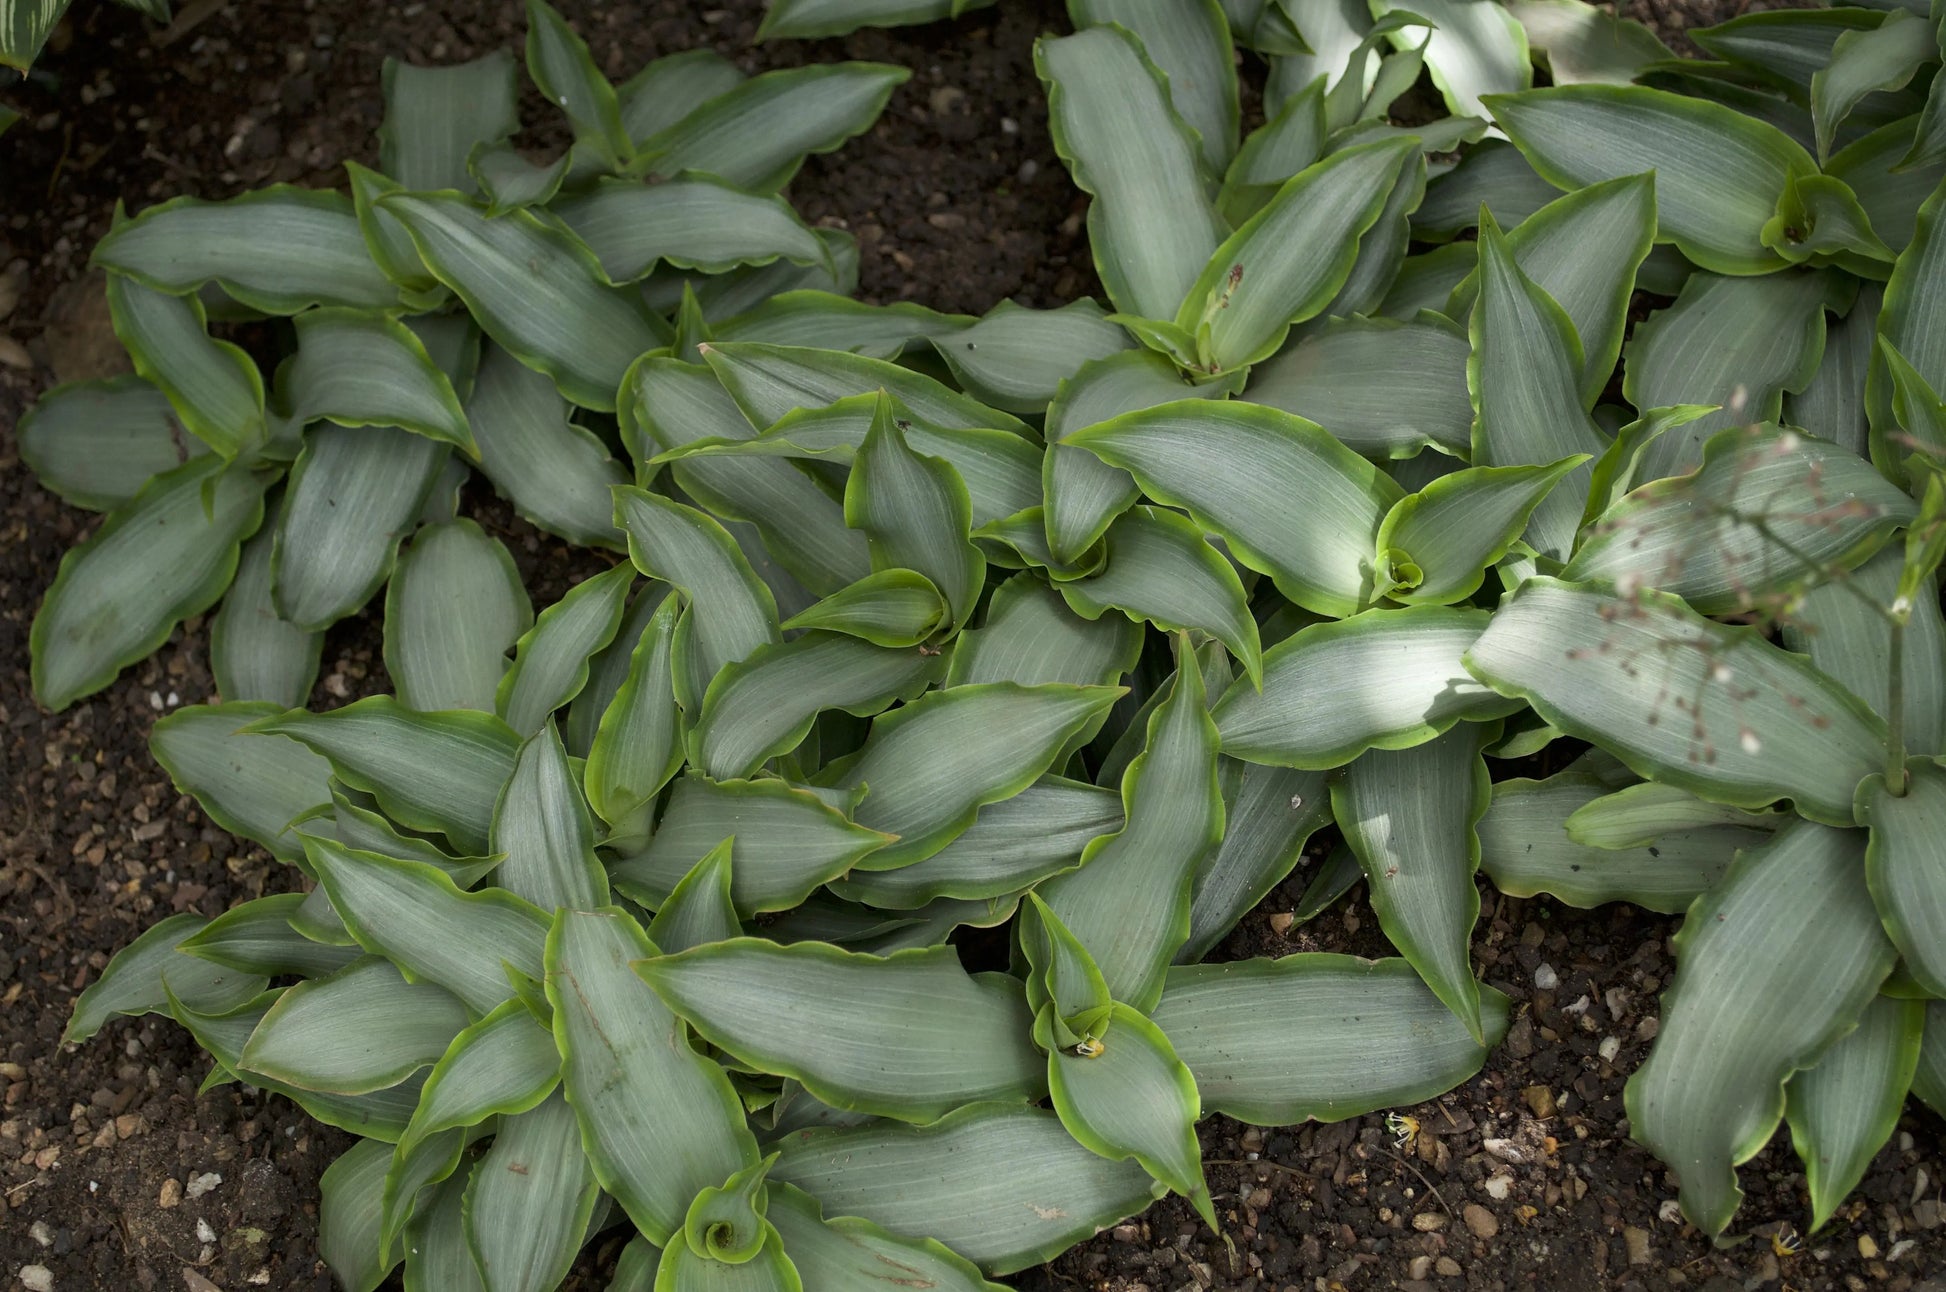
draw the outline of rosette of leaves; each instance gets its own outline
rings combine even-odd
[[[195,321],[187,348],[147,341],[145,382],[87,396],[167,403],[189,457],[135,495],[238,543],[257,528],[264,443],[325,444],[361,417],[302,398],[310,335],[345,332],[332,399],[381,388],[367,420],[478,460],[523,511],[618,558],[535,617],[496,539],[413,496],[406,554],[365,567],[356,601],[385,582],[385,658],[398,691],[322,713],[293,708],[304,639],[229,654],[223,700],[158,722],[154,752],[215,820],[305,872],[307,890],[162,923],[122,953],[77,1003],[71,1040],[117,1013],[170,1012],[216,1057],[212,1081],[249,1081],[365,1138],[326,1175],[320,1246],[347,1288],[371,1289],[402,1259],[408,1288],[552,1288],[590,1235],[632,1225],[616,1288],[851,1288],[889,1260],[947,1288],[1032,1265],[1173,1190],[1220,1228],[1193,1129],[1212,1110],[1264,1125],[1342,1118],[1433,1097],[1478,1071],[1510,1008],[1470,963],[1480,871],[1505,894],[1688,912],[1655,1050],[1628,1086],[1632,1133],[1679,1173],[1687,1216],[1716,1235],[1737,1208],[1736,1169],[1789,1117],[1819,1226],[1859,1179],[1909,1094],[1946,1104],[1946,893],[1946,647],[1935,574],[1946,539],[1946,341],[1925,305],[1945,288],[1933,35],[1881,10],[1777,11],[1704,32],[1723,68],[1671,59],[1639,30],[1572,2],[1347,14],[1273,0],[1259,6],[1075,4],[1076,32],[1039,45],[1056,142],[1082,188],[1109,303],[959,317],[780,286],[797,271],[674,246],[661,195],[711,214],[783,181],[807,142],[736,126],[785,89],[719,88],[701,124],[630,125],[669,95],[598,94],[565,30],[536,14],[534,76],[576,121],[575,150],[537,177],[489,142],[471,150],[475,197],[421,174],[357,175],[361,261],[163,277],[124,224],[104,249],[132,338]],[[1396,958],[1207,959],[1330,822],[1343,840],[1302,901],[1313,915],[1362,879]],[[246,363],[200,330],[204,279],[251,309],[296,312],[299,346],[257,431]],[[299,547],[282,520],[235,585],[279,613],[372,540],[363,530]],[[80,572],[140,566],[163,513],[139,512],[71,557],[42,620],[123,605]],[[1238,137],[1233,37],[1271,59],[1270,120]],[[1389,105],[1424,72],[1455,116],[1401,125]],[[724,73],[705,59],[651,68],[663,87]],[[333,457],[322,449],[285,485],[284,518]],[[43,415],[33,454],[95,426]],[[37,666],[98,686],[36,632]],[[223,556],[180,576],[200,590],[231,576]]]

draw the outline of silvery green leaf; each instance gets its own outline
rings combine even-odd
[[[273,478],[245,464],[229,465],[213,454],[196,458],[156,478],[110,516],[92,536],[66,553],[34,619],[30,634],[32,686],[37,699],[56,712],[110,683],[123,667],[145,657],[164,642],[178,621],[214,605],[234,576],[240,544],[262,523],[264,493]]]
[[[1077,29],[1106,24],[1120,25],[1136,37],[1165,78],[1177,116],[1198,135],[1204,161],[1210,173],[1222,175],[1236,149],[1239,118],[1237,77],[1229,22],[1218,0],[1193,0],[1189,3],[1160,6],[1133,0],[1070,0],[1067,10]]]
[[[518,639],[513,663],[497,685],[495,709],[523,739],[536,733],[555,711],[573,699],[587,681],[590,659],[613,639],[621,623],[636,572],[631,565],[622,564],[576,583],[558,602],[539,613],[530,629]]]
[[[1770,846],[1743,854],[1727,876],[1694,904],[1676,940],[1677,971],[1662,1002],[1660,1031],[1648,1060],[1631,1076],[1625,1094],[1632,1136],[1680,1172],[1683,1213],[1705,1233],[1721,1233],[1742,1200],[1734,1167],[1759,1152],[1786,1112],[1784,1083],[1793,1071],[1809,1067],[1857,1022],[1896,960],[1867,893],[1857,881],[1865,841],[1860,833],[1800,821],[1778,832]]]
[[[179,944],[208,926],[208,919],[185,911],[161,919],[116,953],[97,979],[78,995],[61,1039],[65,1043],[89,1040],[114,1015],[134,1016],[170,1010],[169,990],[204,1013],[227,1014],[255,999],[267,984],[266,976],[240,972],[212,961],[177,953]]]
[[[281,709],[303,705],[318,675],[323,639],[322,632],[305,630],[283,618],[274,605],[271,582],[275,525],[267,525],[241,547],[236,576],[210,626],[210,665],[220,693],[231,701],[266,701]]]
[[[495,884],[549,912],[561,907],[588,911],[604,905],[608,898],[607,876],[594,851],[593,826],[578,778],[573,774],[551,717],[521,745],[514,766],[494,808],[490,844],[491,851],[504,857],[495,874]]]
[[[176,467],[209,448],[202,440],[185,435],[167,399],[154,384],[133,375],[68,384],[53,388],[22,416],[17,429],[20,455],[42,485],[72,505],[98,511],[109,511],[127,502],[152,477]]]
[[[480,468],[525,520],[582,546],[622,547],[622,538],[613,525],[612,486],[628,483],[628,476],[598,436],[569,420],[569,405],[545,376],[527,367],[502,348],[492,344],[483,354],[475,384],[464,406],[478,450]]]
[[[214,706],[187,705],[158,719],[149,736],[149,749],[179,791],[193,796],[218,826],[264,845],[279,860],[295,863],[303,857],[303,843],[291,827],[306,811],[330,803],[331,767],[324,758],[292,740],[244,733],[242,727],[283,713],[282,707],[273,703],[236,701]]]
[[[350,200],[341,194],[278,184],[215,203],[184,196],[147,209],[140,216],[118,223],[95,247],[92,262],[162,292],[181,296],[213,281],[238,302],[268,314],[293,315],[314,305],[340,305],[364,309],[397,308],[398,292],[370,256]]]
[[[1421,312],[1414,320],[1401,322],[1391,318],[1335,318],[1301,337],[1294,345],[1255,367],[1243,400],[1285,410],[1318,424],[1355,451],[1374,457],[1411,456],[1430,444],[1445,453],[1463,456],[1469,452],[1473,410],[1465,392],[1469,347],[1463,329],[1441,316]]]
[[[496,691],[507,666],[507,652],[533,622],[530,601],[508,550],[467,518],[421,528],[398,557],[386,594],[384,660],[401,702],[420,711],[465,708],[492,713]]]
[[[137,373],[162,391],[183,427],[226,459],[263,445],[268,436],[263,381],[255,363],[237,346],[208,336],[205,309],[195,296],[177,297],[150,288],[132,279],[110,274],[106,290],[114,332],[129,353]]]
[[[761,265],[782,258],[801,265],[828,264],[828,250],[785,201],[772,195],[746,192],[712,176],[688,174],[651,184],[617,180],[602,181],[591,191],[553,203],[552,212],[597,255],[610,282],[629,283],[645,277],[659,263],[706,273],[721,273],[742,264]]]
[[[1126,331],[1108,320],[1093,300],[1082,299],[1052,310],[1032,310],[1004,300],[975,324],[954,331],[933,333],[929,338],[962,388],[989,405],[1016,413],[1041,413],[1058,392],[1059,386],[1091,361],[1101,360],[1131,348]]]

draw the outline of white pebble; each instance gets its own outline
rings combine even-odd
[[[198,1218],[195,1228],[198,1239],[204,1243],[213,1243],[216,1238],[215,1232],[206,1220]]]
[[[200,1197],[214,1190],[224,1181],[222,1175],[214,1172],[208,1172],[191,1177],[187,1184],[185,1191],[187,1197],[192,1199]]]
[[[1489,1197],[1497,1201],[1503,1201],[1509,1196],[1513,1180],[1511,1176],[1506,1174],[1496,1174],[1488,1178],[1484,1183],[1483,1188]]]
[[[19,1281],[31,1292],[52,1292],[54,1284],[52,1272],[47,1268],[37,1264],[22,1267],[18,1272]]]
[[[1539,990],[1552,991],[1560,985],[1558,975],[1550,964],[1543,963],[1535,969],[1534,978],[1535,985]]]
[[[1665,1199],[1660,1205],[1657,1217],[1665,1223],[1680,1226],[1684,1221],[1679,1201],[1675,1199]]]
[[[45,1248],[51,1246],[54,1241],[54,1234],[50,1226],[44,1221],[36,1221],[30,1226],[29,1236],[37,1244]]]
[[[1603,1039],[1598,1048],[1599,1055],[1604,1061],[1612,1063],[1618,1055],[1621,1047],[1619,1038],[1611,1036]]]

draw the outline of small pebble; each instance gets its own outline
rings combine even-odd
[[[54,1234],[52,1228],[44,1221],[36,1221],[30,1226],[29,1236],[35,1243],[44,1248],[52,1245],[54,1241]]]
[[[196,1222],[195,1231],[200,1242],[211,1243],[215,1242],[216,1236],[215,1232],[206,1220],[199,1218]]]
[[[1862,1259],[1869,1260],[1877,1259],[1880,1250],[1874,1239],[1868,1234],[1861,1234],[1857,1241],[1857,1248]]]
[[[1499,1227],[1498,1220],[1492,1212],[1477,1203],[1467,1203],[1463,1209],[1462,1216],[1468,1230],[1476,1237],[1482,1239],[1490,1239],[1497,1235]]]
[[[174,1178],[164,1179],[160,1189],[157,1204],[160,1209],[173,1209],[181,1203],[183,1195],[183,1185]]]
[[[1419,1281],[1427,1279],[1432,1271],[1434,1263],[1430,1256],[1420,1255],[1410,1261],[1407,1268],[1408,1279]]]
[[[1651,1236],[1647,1230],[1633,1226],[1626,1226],[1623,1231],[1623,1236],[1629,1265],[1648,1265],[1651,1260]]]
[[[1483,1187],[1488,1196],[1497,1201],[1503,1201],[1509,1196],[1514,1177],[1507,1174],[1496,1174],[1488,1178],[1484,1183]]]
[[[223,1178],[221,1174],[213,1172],[206,1172],[193,1177],[188,1181],[185,1192],[189,1199],[196,1199],[212,1191],[222,1184]]]
[[[52,1292],[55,1285],[52,1272],[46,1267],[37,1264],[22,1267],[18,1272],[18,1278],[21,1284],[32,1292]]]
[[[1294,922],[1294,914],[1290,912],[1277,912],[1269,916],[1269,922],[1272,932],[1280,936],[1286,934]]]
[[[1544,962],[1536,968],[1534,975],[1534,982],[1537,989],[1550,992],[1559,986],[1559,976],[1550,964]]]
[[[1462,1271],[1458,1262],[1449,1256],[1441,1256],[1436,1260],[1434,1268],[1437,1273],[1443,1277],[1458,1277]]]
[[[1414,1229],[1423,1232],[1432,1232],[1444,1228],[1447,1223],[1446,1215],[1436,1211],[1420,1212],[1413,1216],[1411,1222]],[[1423,1275],[1416,1275],[1412,1277],[1423,1277]]]
[[[1619,1038],[1611,1036],[1603,1038],[1598,1047],[1598,1053],[1605,1062],[1613,1063],[1619,1054],[1621,1047],[1621,1042]]]

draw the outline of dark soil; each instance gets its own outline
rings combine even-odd
[[[0,144],[0,261],[24,288],[0,330],[30,352],[0,342],[0,781],[0,1007],[0,1288],[20,1288],[22,1266],[43,1266],[57,1289],[327,1289],[331,1281],[315,1256],[317,1176],[347,1141],[282,1101],[232,1087],[194,1096],[208,1064],[184,1032],[158,1019],[118,1020],[78,1048],[57,1040],[74,997],[139,930],[173,910],[207,914],[292,884],[297,875],[211,825],[148,757],[146,735],[159,712],[212,698],[204,625],[197,620],[108,689],[58,716],[43,712],[28,693],[27,626],[61,556],[94,522],[40,490],[18,461],[13,429],[22,410],[51,383],[113,372],[120,358],[85,260],[117,197],[134,209],[182,192],[216,198],[272,182],[336,186],[342,157],[374,162],[382,58],[445,62],[520,43],[524,21],[515,3],[189,2],[166,33],[119,7],[83,0],[29,84],[0,93],[28,116]],[[1370,1288],[1883,1288],[1946,1292],[1938,1181],[1946,1177],[1940,1121],[1912,1111],[1846,1211],[1798,1255],[1778,1257],[1766,1235],[1805,1216],[1802,1172],[1782,1139],[1745,1168],[1744,1244],[1717,1252],[1672,1212],[1673,1181],[1626,1137],[1621,1088],[1653,1037],[1674,921],[1621,907],[1589,912],[1499,898],[1487,889],[1475,949],[1484,978],[1516,999],[1512,1034],[1475,1081],[1417,1110],[1418,1136],[1400,1140],[1380,1117],[1262,1132],[1213,1117],[1203,1127],[1209,1175],[1235,1256],[1173,1198],[1016,1281],[1024,1289],[1269,1292]],[[754,68],[846,57],[895,61],[916,72],[872,133],[807,166],[790,193],[807,218],[848,227],[861,241],[864,296],[980,313],[1004,297],[1047,306],[1098,290],[1080,222],[1085,207],[1052,153],[1029,49],[1037,32],[1064,26],[1057,6],[1008,3],[957,23],[752,50],[756,0],[698,12],[675,0],[563,7],[620,78],[653,56],[708,43]],[[1361,892],[1308,927],[1275,929],[1302,889],[1302,871],[1233,934],[1221,957],[1314,950],[1386,953]],[[542,605],[599,559],[532,531],[485,495],[471,500],[509,539]],[[332,630],[317,705],[385,688],[370,613]],[[1721,9],[1638,0],[1638,12],[1671,33]],[[611,1237],[585,1254],[576,1287],[600,1288],[617,1242]],[[527,106],[533,143],[556,146],[564,132],[536,97]]]

